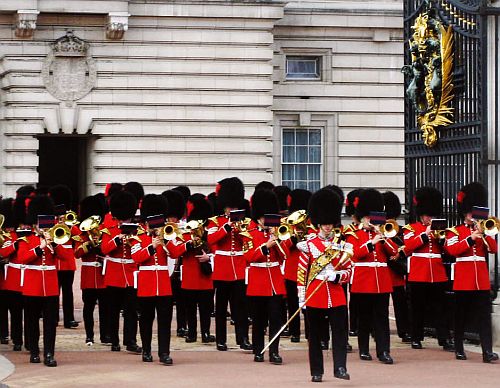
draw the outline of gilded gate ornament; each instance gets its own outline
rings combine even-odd
[[[409,46],[412,64],[403,66],[402,72],[409,77],[410,81],[405,93],[412,103],[417,115],[417,124],[422,133],[424,144],[430,148],[435,146],[438,140],[437,133],[437,128],[447,126],[453,123],[453,109],[450,105],[453,98],[453,63],[454,59],[453,48],[453,31],[451,26],[446,27],[436,18],[436,11],[429,0],[426,11],[417,17],[412,28],[413,34],[409,41]]]

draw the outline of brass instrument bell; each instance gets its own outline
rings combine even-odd
[[[204,227],[204,221],[202,220],[191,220],[185,225],[184,229],[191,234],[191,236],[193,243],[193,247],[195,248],[200,247],[203,243],[202,239],[204,235],[205,230]],[[195,242],[195,238],[198,238],[197,242]]]
[[[78,224],[78,220],[77,215],[74,211],[67,211],[63,216],[63,221],[67,226],[71,226],[70,227],[75,225]]]
[[[498,234],[500,227],[500,220],[494,216],[490,216],[489,218],[480,222],[480,226],[483,231],[484,235],[492,237]]]
[[[392,219],[390,219],[380,227],[380,231],[384,236],[386,238],[392,238],[399,234],[399,226],[396,220]]]
[[[56,244],[61,245],[66,243],[70,240],[71,236],[71,232],[69,227],[64,223],[58,223],[48,230],[48,232],[52,241]]]
[[[91,238],[91,241],[94,246],[101,244],[101,237],[102,233],[99,228],[101,220],[100,216],[95,215],[89,217],[81,222],[79,228],[83,232],[87,232]]]
[[[173,222],[167,222],[163,228],[163,231],[162,236],[164,240],[169,241],[175,240],[180,233],[180,232],[179,228],[177,224]]]

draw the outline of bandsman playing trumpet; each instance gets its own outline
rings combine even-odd
[[[476,317],[479,324],[479,334],[484,362],[488,363],[498,360],[498,355],[492,351],[492,333],[489,273],[487,261],[489,253],[497,254],[497,244],[493,236],[497,233],[500,226],[495,218],[491,218],[491,227],[485,230],[487,223],[479,221],[488,218],[487,210],[488,200],[487,189],[480,183],[474,182],[462,187],[457,196],[457,206],[464,223],[453,228],[448,229],[446,233],[446,251],[456,258],[452,268],[452,277],[456,303],[454,336],[455,342],[455,355],[457,360],[467,360],[463,345],[464,328],[466,317]],[[487,212],[483,217],[479,214],[483,209]]]

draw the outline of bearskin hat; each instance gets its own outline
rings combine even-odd
[[[244,186],[242,182],[239,178],[235,177],[226,178],[218,182],[216,190],[217,196],[217,204],[220,209],[224,209],[228,207],[233,208],[239,208],[242,204],[244,197],[245,191]]]
[[[36,224],[38,221],[38,215],[54,215],[54,203],[51,197],[44,195],[38,195],[29,201],[26,222],[27,224],[32,225]]]
[[[287,199],[288,195],[291,191],[289,187],[282,185],[278,186],[277,186],[272,190],[276,195],[278,199],[279,207],[280,212],[285,211],[285,213],[288,209]]]
[[[345,202],[345,212],[347,216],[353,216],[355,213],[355,209],[357,204],[359,200],[359,196],[361,191],[360,189],[357,189],[350,191],[347,195]]]
[[[123,190],[129,192],[134,195],[134,196],[139,204],[143,198],[145,194],[143,186],[138,182],[132,181],[127,183],[123,186]]]
[[[388,192],[383,193],[384,205],[384,210],[386,213],[388,219],[396,219],[401,213],[401,204],[399,199],[398,196],[391,191],[386,191]]]
[[[142,219],[145,220],[147,217],[157,215],[162,215],[166,217],[168,210],[168,201],[166,197],[161,195],[155,194],[148,194],[143,197],[140,211]]]
[[[56,206],[59,205],[64,205],[68,210],[72,208],[72,193],[69,187],[60,183],[59,185],[55,185],[49,188],[49,192],[48,193],[51,198]]]
[[[334,191],[339,197],[340,198],[342,203],[344,203],[345,196],[343,191],[339,186],[335,185],[328,185],[323,188],[328,189]]]
[[[252,219],[257,220],[262,217],[266,214],[275,214],[279,213],[279,206],[278,199],[276,195],[273,191],[269,190],[262,189],[255,192],[252,197],[250,202],[251,204]]]
[[[203,194],[199,193],[194,193],[196,194],[191,195],[187,203],[187,221],[196,220],[206,220],[212,216],[213,212],[212,207],[210,203]]]
[[[311,197],[312,193],[308,190],[302,189],[293,189],[289,194],[287,198],[287,202],[289,211],[291,213],[297,210],[307,210],[309,201]]]
[[[358,197],[359,199],[357,205],[355,209],[355,213],[356,217],[360,220],[364,217],[369,215],[369,213],[374,211],[379,212],[384,211],[384,200],[382,194],[378,190],[370,188],[362,190]]]
[[[457,195],[457,209],[460,214],[464,214],[468,213],[472,211],[473,206],[488,207],[488,194],[487,190],[484,185],[478,182],[473,182],[468,184],[461,188]]]
[[[275,187],[276,186],[272,183],[268,181],[261,181],[255,186],[254,191],[254,192],[260,190],[270,190],[272,191]]]
[[[25,198],[35,194],[35,187],[31,185],[26,185],[19,187],[16,191],[16,199],[19,197]]]
[[[191,195],[191,190],[186,186],[182,185],[174,188],[172,190],[180,192],[183,196],[185,202],[187,203]]]
[[[438,190],[432,187],[422,187],[417,190],[413,199],[413,203],[416,215],[419,217],[423,215],[438,217],[442,215],[443,207],[443,197],[442,193]]]
[[[218,204],[217,203],[217,196],[215,192],[211,192],[206,198],[209,203],[210,203],[213,210],[213,214],[218,215],[216,214],[221,214],[223,210],[219,208]]]
[[[110,211],[113,217],[117,219],[122,221],[130,219],[135,215],[137,209],[138,203],[135,196],[131,193],[127,191],[119,191],[114,194],[110,199]]]
[[[98,196],[94,195],[95,196],[89,196],[85,198],[80,202],[79,209],[79,219],[83,221],[91,216],[99,216],[102,220],[106,212],[102,200]]]
[[[162,193],[163,196],[165,196],[168,202],[168,210],[166,216],[169,217],[174,217],[180,220],[184,217],[186,206],[183,195],[179,191],[173,190],[167,190]]]
[[[1,214],[5,217],[4,222],[2,227],[3,229],[10,228],[16,228],[17,224],[16,219],[14,213],[14,199],[12,198],[5,198],[0,201],[0,214]]]
[[[104,196],[107,198],[109,198],[115,193],[123,190],[123,185],[119,183],[108,183],[105,188]]]
[[[308,214],[313,225],[327,225],[331,224],[336,225],[340,224],[342,203],[338,195],[334,191],[327,189],[320,189],[311,195],[308,206]]]

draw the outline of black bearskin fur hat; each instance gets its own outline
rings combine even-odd
[[[191,195],[191,190],[186,186],[182,185],[174,188],[172,190],[180,192],[183,196],[185,202],[187,203]]]
[[[272,183],[268,181],[261,181],[255,186],[254,191],[254,192],[260,190],[270,190],[272,191],[275,187],[276,186]]]
[[[179,220],[183,218],[185,213],[186,208],[186,204],[183,195],[179,191],[173,190],[168,190],[161,193],[167,199],[168,203],[168,210],[166,216],[169,217],[174,217]]]
[[[205,221],[213,215],[213,211],[210,202],[206,199],[204,195],[200,193],[196,193],[191,195],[188,201],[187,206],[187,221],[196,220],[201,220]]]
[[[301,189],[293,189],[289,194],[287,200],[289,212],[292,213],[298,210],[307,210],[310,198],[312,194],[309,190]]]
[[[359,196],[361,192],[361,189],[356,189],[351,191],[347,194],[347,196],[345,202],[345,212],[347,216],[353,216],[355,213],[355,206],[359,200]]]
[[[388,192],[383,193],[384,205],[384,210],[386,213],[388,219],[396,219],[401,213],[401,204],[399,199],[397,195],[391,191],[386,191]]]
[[[136,199],[139,204],[145,195],[143,186],[140,183],[133,181],[127,183],[123,186],[123,190],[132,193]]]
[[[82,221],[92,216],[99,216],[102,220],[106,212],[102,200],[98,196],[94,195],[95,196],[89,196],[85,198],[80,202],[79,209],[79,219]]]
[[[308,210],[308,214],[313,225],[327,225],[331,224],[335,226],[340,224],[341,216],[342,203],[338,195],[333,191],[329,189],[321,189],[313,193],[309,201]]]
[[[424,215],[436,217],[441,217],[443,210],[443,197],[442,193],[438,190],[432,187],[422,187],[417,190],[413,199],[414,208],[416,213],[417,217]]]
[[[55,185],[49,188],[48,194],[51,198],[56,206],[59,205],[64,205],[67,211],[72,208],[72,193],[69,187],[60,183],[59,185]]]
[[[322,188],[327,189],[334,191],[337,194],[341,200],[342,203],[344,203],[345,196],[343,191],[339,186],[335,185],[328,185]]]
[[[162,195],[154,194],[148,194],[143,197],[140,211],[142,219],[144,220],[148,217],[158,215],[162,215],[166,217],[168,210],[168,201],[166,197]]]
[[[114,193],[110,200],[110,211],[113,217],[117,219],[122,221],[131,219],[135,215],[138,205],[136,197],[131,193],[127,191],[121,191]]]
[[[217,204],[219,208],[223,210],[228,207],[233,208],[240,208],[243,202],[245,191],[244,186],[242,182],[239,178],[235,177],[226,178],[218,182],[216,191],[217,195]]]
[[[1,214],[5,217],[3,225],[1,228],[3,229],[12,228],[16,228],[18,225],[16,219],[14,215],[14,202],[13,198],[5,198],[0,201],[0,214]]]
[[[279,214],[279,206],[278,199],[276,195],[273,191],[269,190],[262,189],[255,192],[252,197],[250,202],[252,211],[252,219],[256,221],[260,218],[267,214]]]
[[[44,195],[38,195],[29,201],[26,223],[30,225],[34,225],[37,224],[39,215],[54,215],[54,204],[52,198],[48,196]]]
[[[289,194],[291,191],[289,187],[282,185],[278,186],[277,186],[272,190],[276,195],[278,199],[279,207],[280,212],[285,211],[285,213],[288,209],[287,198]]]
[[[369,188],[361,191],[357,205],[355,209],[355,213],[356,217],[360,220],[364,217],[369,215],[369,213],[373,211],[380,212],[384,211],[384,200],[382,195],[379,191],[375,189]]]
[[[473,206],[486,207],[488,206],[488,193],[486,188],[481,183],[477,182],[473,182],[463,186],[457,195],[457,208],[459,213],[463,215],[472,211]]]

